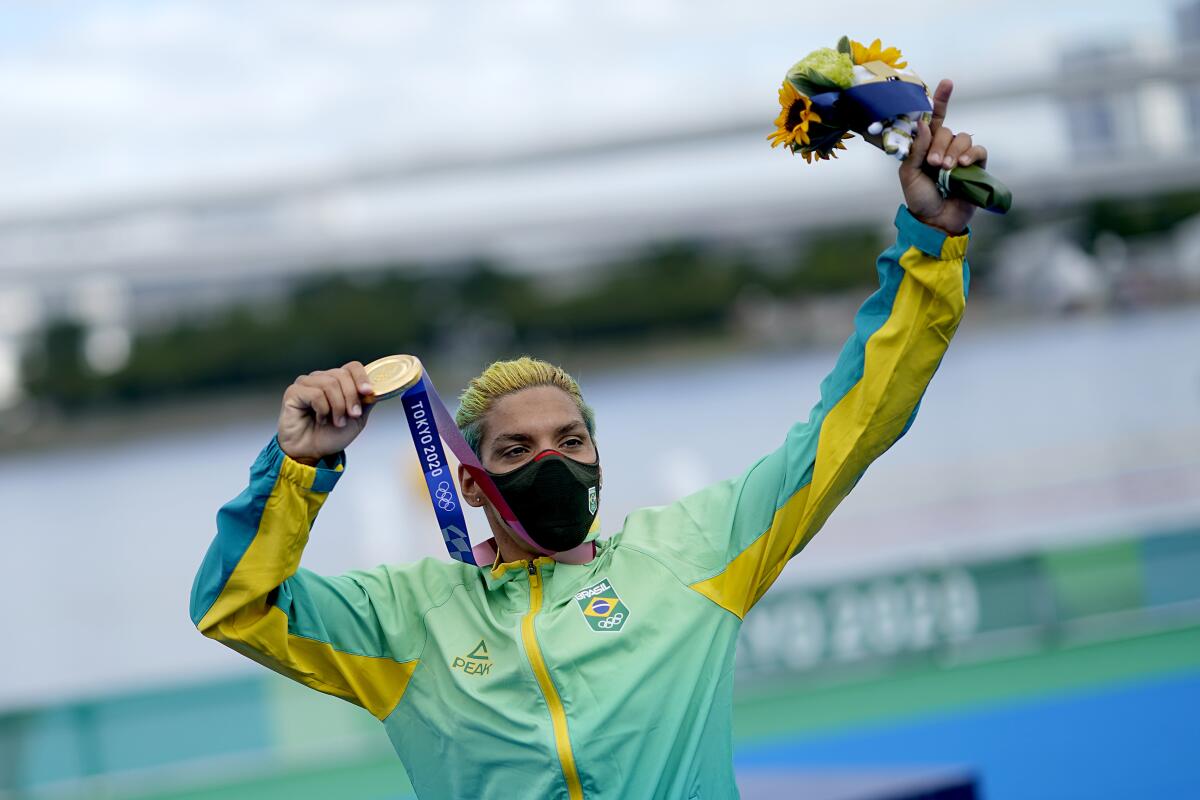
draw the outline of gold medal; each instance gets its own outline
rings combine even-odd
[[[416,357],[409,355],[390,355],[376,360],[365,366],[365,370],[374,390],[374,396],[366,402],[373,402],[386,399],[398,395],[418,382],[423,372],[423,367]]]

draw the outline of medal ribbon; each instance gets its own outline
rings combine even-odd
[[[444,541],[451,557],[466,563],[474,563],[464,517],[454,478],[442,447],[436,418],[423,379],[401,395],[401,400],[426,484]]]

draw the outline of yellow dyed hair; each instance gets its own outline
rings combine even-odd
[[[528,388],[540,386],[554,386],[566,392],[577,405],[589,434],[595,438],[595,414],[584,400],[578,384],[574,378],[563,369],[540,359],[523,356],[517,359],[492,362],[479,376],[471,380],[459,399],[460,403],[455,420],[466,441],[478,455],[484,432],[484,422],[487,414],[499,398]]]

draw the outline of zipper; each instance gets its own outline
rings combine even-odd
[[[548,707],[551,718],[556,747],[570,800],[584,800],[583,793],[568,734],[566,714],[559,695],[554,685],[537,642],[533,621],[541,609],[543,596],[540,568],[531,559],[528,563],[528,574],[530,589],[530,609],[522,621],[522,637],[530,664]]]

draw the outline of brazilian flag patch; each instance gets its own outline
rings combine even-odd
[[[619,631],[628,620],[630,613],[628,609],[618,596],[610,581],[606,578],[598,583],[577,593],[575,597],[585,619],[594,631],[603,632]]]

